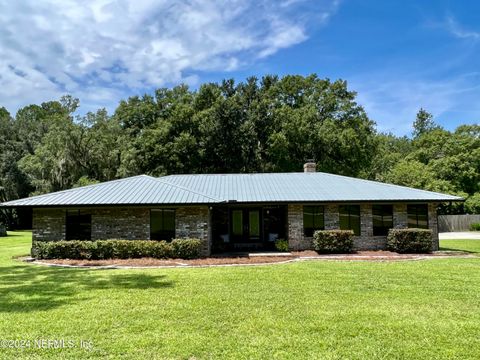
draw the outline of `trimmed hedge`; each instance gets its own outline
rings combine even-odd
[[[480,223],[474,223],[470,224],[470,230],[473,231],[480,231]]]
[[[390,229],[387,238],[387,250],[394,251],[400,253],[429,253],[432,251],[433,239],[433,235],[432,230],[428,229],[409,228],[407,229]]]
[[[89,259],[93,260],[114,259],[123,259],[149,257],[162,259],[169,258],[174,258],[191,259],[200,257],[202,246],[200,239],[175,239],[171,242],[148,240],[108,240],[86,241],[81,240],[59,241],[45,242],[37,241],[32,244],[32,257],[39,259]]]
[[[317,252],[322,253],[351,253],[353,250],[353,240],[354,232],[351,230],[320,230],[314,232],[313,247]]]

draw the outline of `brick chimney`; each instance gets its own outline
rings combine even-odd
[[[315,164],[314,160],[307,160],[303,167],[304,167],[304,172],[307,173],[312,172],[316,172],[316,162]]]

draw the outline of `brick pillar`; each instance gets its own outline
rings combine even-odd
[[[403,203],[393,204],[393,227],[396,228],[407,228],[408,226],[407,213],[407,205]]]
[[[329,204],[324,206],[324,220],[325,230],[332,230],[339,229],[339,209],[337,204]]]
[[[429,203],[428,206],[428,221],[429,227],[432,231],[432,238],[433,236],[432,243],[433,241],[432,248],[436,252],[439,248],[438,223],[437,212],[437,208],[438,204],[436,203]]]
[[[372,205],[370,204],[361,204],[360,207],[360,215],[361,237],[369,238],[373,237],[373,222]]]
[[[176,238],[197,238],[201,240],[203,244],[202,249],[202,256],[208,256],[211,254],[211,250],[210,221],[210,216],[208,206],[199,206],[197,207],[180,207],[176,209]]]
[[[308,238],[304,237],[303,226],[303,205],[288,205],[288,237],[289,247],[294,250],[303,250],[310,249],[312,244],[312,238]]]

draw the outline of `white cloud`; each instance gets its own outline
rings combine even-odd
[[[459,38],[466,39],[479,40],[480,38],[480,32],[467,30],[462,27],[452,16],[448,16],[446,22],[446,26],[448,31],[455,36]]]
[[[188,2],[145,0],[127,1],[97,0],[88,2],[67,0],[46,0],[38,2],[0,1],[0,104],[12,111],[26,104],[54,99],[65,93],[71,93],[81,99],[84,108],[113,105],[122,97],[141,92],[145,89],[183,82],[198,83],[197,71],[233,71],[252,62],[299,43],[307,39],[306,21],[314,5],[315,16],[325,21],[338,5],[338,1],[328,2],[310,1],[310,7],[304,8],[305,1],[247,0],[218,1],[194,0]]]

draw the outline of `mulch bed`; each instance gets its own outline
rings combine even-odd
[[[136,266],[140,267],[157,266],[194,266],[217,265],[250,264],[257,264],[282,262],[294,259],[294,256],[263,256],[247,257],[249,256],[233,257],[216,257],[196,259],[189,260],[179,259],[164,260],[151,258],[131,259],[92,260],[76,260],[62,259],[42,260],[41,263],[61,265],[88,266]]]
[[[402,254],[386,251],[361,251],[351,254],[318,254],[316,251],[295,251],[290,253],[291,255],[285,256],[286,254],[279,256],[272,255],[266,256],[231,255],[227,256],[218,255],[207,258],[189,260],[179,259],[170,259],[166,260],[150,258],[132,259],[90,260],[80,260],[58,259],[35,261],[35,263],[40,264],[62,266],[89,267],[177,267],[200,266],[241,265],[247,265],[277,263],[287,262],[292,260],[313,259],[323,260],[380,261],[415,260],[437,257],[457,256],[469,256],[468,254],[460,252],[436,252],[432,254]]]

